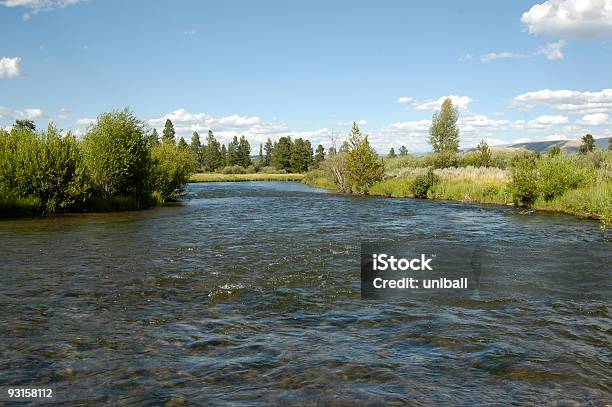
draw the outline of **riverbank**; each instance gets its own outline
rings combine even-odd
[[[465,167],[440,169],[433,171],[439,180],[427,190],[427,199],[452,201],[479,204],[515,205],[511,188],[511,171],[497,168],[481,168]],[[549,201],[539,198],[529,207],[534,210],[565,213],[585,219],[599,219],[605,227],[610,227],[612,223],[612,182],[607,180],[595,184],[567,191],[561,195]],[[370,186],[368,194],[374,196],[401,198],[415,198],[412,187],[417,177],[421,176],[426,172],[425,168],[407,168],[396,176],[391,176]],[[336,190],[334,183],[329,178],[313,172],[306,175],[303,181],[306,185],[331,190]]]
[[[275,174],[259,173],[237,174],[204,173],[196,173],[190,177],[189,182],[197,183],[204,182],[232,182],[255,181],[300,181],[304,178],[304,174]]]

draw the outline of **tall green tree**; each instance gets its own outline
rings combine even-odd
[[[310,141],[300,138],[296,138],[291,147],[291,153],[289,162],[290,168],[292,172],[297,173],[306,172],[308,168],[312,163],[313,159],[313,152],[312,147]]]
[[[205,154],[204,160],[204,164],[205,168],[209,171],[214,171],[217,169],[226,165],[226,153],[224,144],[223,146],[223,152],[220,144],[216,139],[212,131],[213,130],[209,130],[206,139],[206,146],[204,150]]]
[[[347,141],[348,145],[347,169],[350,177],[351,177],[358,192],[367,192],[370,186],[381,180],[384,174],[384,165],[378,161],[377,155],[374,149],[370,146],[367,135],[362,134],[356,122],[354,122]]]
[[[408,154],[408,149],[404,146],[402,145],[399,149],[399,155],[402,156],[407,156]]]
[[[150,146],[153,146],[159,144],[160,140],[159,141],[159,136],[157,131],[154,127],[153,129],[149,136],[149,142]]]
[[[239,141],[237,150],[238,160],[238,164],[246,168],[251,165],[251,160],[250,156],[251,148],[249,143],[243,134]]]
[[[315,154],[315,162],[318,163],[322,162],[325,158],[325,149],[320,143],[317,147]]]
[[[263,164],[264,160],[263,151],[263,147],[261,142],[259,148],[258,160],[259,164]]]
[[[234,136],[228,144],[227,151],[227,165],[230,166],[236,165],[240,165],[239,142],[237,136]]]
[[[432,118],[432,123],[429,132],[429,137],[428,141],[432,146],[435,153],[454,153],[458,152],[459,144],[459,130],[457,126],[458,116],[459,118],[458,109],[454,107],[450,98],[447,98],[442,104],[440,111],[435,113]]]
[[[179,138],[178,147],[182,149],[186,149],[190,147],[188,145],[187,143],[183,137]]]
[[[395,158],[396,156],[396,155],[395,151],[393,147],[391,147],[388,154],[388,158]]]
[[[290,170],[290,163],[292,143],[290,136],[285,137],[280,137],[278,141],[274,144],[273,151],[271,159],[271,165],[278,169]]]
[[[478,145],[477,150],[479,154],[478,157],[479,165],[482,167],[490,167],[492,164],[492,156],[491,151],[486,141],[483,138]]]
[[[582,143],[580,147],[580,153],[585,154],[594,150],[595,148],[595,141],[592,135],[591,134],[587,134],[581,138],[582,142]]]
[[[221,145],[220,156],[221,157],[220,164],[221,166],[225,166],[228,165],[228,160],[227,149],[224,143]]]
[[[264,160],[265,166],[269,166],[271,163],[272,156],[273,150],[273,144],[269,137],[266,142],[264,147],[265,153]]]
[[[165,123],[162,135],[162,142],[167,143],[175,144],[175,130],[172,121],[168,118]]]
[[[26,119],[22,120],[17,119],[15,122],[14,128],[19,129],[25,129],[34,132],[36,129],[35,123],[31,120]]]
[[[196,131],[194,131],[191,138],[190,145],[190,149],[194,157],[196,157],[197,164],[198,168],[203,166],[203,152],[202,145],[200,139],[199,133]]]

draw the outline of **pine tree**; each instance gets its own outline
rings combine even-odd
[[[237,155],[239,164],[245,168],[249,167],[251,165],[251,161],[250,154],[251,150],[250,145],[247,139],[242,135],[239,141],[237,151]]]
[[[402,156],[407,156],[408,154],[408,149],[404,146],[402,145],[399,150],[399,155]]]
[[[278,142],[274,143],[273,151],[271,161],[271,165],[278,169],[290,170],[290,164],[289,162],[291,155],[292,139],[288,136],[286,137],[280,137]]]
[[[491,151],[488,145],[484,139],[482,139],[479,144],[478,143],[477,149],[479,153],[479,159],[478,159],[480,167],[490,167],[492,164],[492,158]]]
[[[317,147],[315,155],[315,162],[318,163],[322,162],[325,158],[325,150],[324,148],[320,143]]]
[[[220,153],[221,161],[221,166],[226,166],[228,165],[227,150],[225,144],[222,144]]]
[[[395,158],[396,156],[396,155],[395,151],[393,147],[392,146],[388,154],[388,158]]]
[[[437,112],[433,115],[432,122],[429,132],[429,138],[428,142],[432,145],[433,150],[437,153],[457,153],[459,146],[459,130],[457,126],[458,116],[458,109],[454,108],[450,98],[447,98],[442,104],[440,112]]]
[[[273,144],[269,137],[265,144],[264,151],[265,149],[265,156],[264,160],[265,166],[269,166],[271,163],[272,156],[273,150]]]
[[[214,171],[219,168],[226,165],[225,162],[225,158],[222,157],[222,153],[220,148],[220,144],[215,138],[213,132],[209,129],[206,139],[206,147],[202,150],[204,150],[205,154],[204,164],[208,171]]]
[[[310,142],[301,138],[297,138],[293,143],[291,147],[291,153],[289,163],[291,171],[295,173],[298,173],[307,171],[312,162],[313,151]]]
[[[178,143],[178,147],[181,149],[185,150],[189,147],[187,143],[183,137],[181,137]]]
[[[594,150],[595,146],[595,142],[593,136],[590,134],[586,134],[586,135],[582,137],[582,144],[580,147],[580,153],[585,154]]]
[[[259,164],[263,164],[264,160],[263,153],[263,147],[261,142],[259,148],[258,160]]]
[[[36,131],[36,127],[34,121],[27,119],[21,120],[17,119],[15,122],[14,128],[17,129],[26,129],[32,132]]]
[[[164,128],[162,135],[162,142],[167,143],[175,144],[175,132],[173,124],[171,120],[167,119],[165,123]]]
[[[201,167],[203,164],[203,151],[200,139],[200,137],[197,131],[194,131],[192,135],[190,144],[190,148],[192,152],[197,159],[198,166]]]
[[[349,175],[353,180],[358,192],[367,192],[370,186],[382,179],[384,172],[384,165],[378,162],[378,158],[374,149],[370,146],[367,135],[363,136],[355,121],[350,132],[347,142],[349,150],[348,149],[347,166]]]
[[[227,152],[227,165],[230,166],[236,165],[240,165],[240,160],[238,148],[239,146],[239,142],[237,136],[234,136],[232,140],[228,143]]]
[[[149,142],[150,146],[153,146],[159,144],[159,136],[157,131],[154,127],[150,135],[149,136]]]

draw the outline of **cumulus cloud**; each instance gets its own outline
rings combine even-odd
[[[443,96],[435,100],[418,100],[414,98],[405,96],[398,98],[398,103],[407,104],[413,106],[416,110],[421,111],[434,111],[439,110],[443,102],[448,98],[450,98],[454,106],[459,108],[461,110],[467,110],[469,104],[473,100],[467,96],[449,95],[447,96]]]
[[[545,55],[548,60],[559,60],[564,59],[564,55],[562,49],[567,43],[563,40],[559,40],[561,41],[551,43],[547,43],[545,47],[540,47],[536,52],[536,54]]]
[[[42,110],[38,108],[27,108],[19,110],[13,110],[3,106],[0,106],[0,119],[14,120],[18,119],[23,120],[23,119],[30,120],[34,120],[45,116]]]
[[[569,120],[568,117],[560,115],[542,115],[528,122],[528,126],[531,128],[542,128],[547,127],[553,125],[558,125],[568,123]]]
[[[21,75],[21,69],[20,65],[21,59],[20,57],[15,57],[11,58],[7,57],[2,57],[0,60],[0,78],[13,78],[17,77]]]
[[[542,3],[534,5],[522,15],[521,21],[528,29],[529,33],[541,33],[547,35],[563,37],[591,37],[603,35],[612,35],[612,0],[548,0]]]
[[[81,118],[76,121],[77,126],[78,125],[83,126],[87,126],[95,124],[97,121],[97,119],[93,118]]]
[[[582,119],[578,121],[578,124],[593,126],[597,126],[605,124],[611,124],[612,122],[609,121],[609,115],[605,113],[595,113],[593,114],[584,115]]]
[[[49,11],[58,8],[64,8],[78,3],[83,0],[0,0],[0,6],[10,7],[8,8],[21,7],[31,10],[22,15],[23,20],[27,21],[34,15],[42,11]]]
[[[532,109],[538,106],[542,106],[574,114],[582,114],[607,113],[612,112],[612,89],[604,89],[599,91],[554,90],[544,89],[543,90],[533,91],[518,95],[513,100],[513,105],[518,108],[524,110]]]

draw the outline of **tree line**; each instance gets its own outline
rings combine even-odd
[[[273,142],[269,137],[265,143],[259,145],[259,152],[254,160],[249,141],[243,136],[234,136],[227,146],[217,140],[212,130],[209,130],[205,139],[205,143],[201,143],[201,137],[197,131],[193,132],[189,145],[182,136],[178,142],[179,148],[190,150],[195,158],[197,168],[202,171],[211,172],[220,171],[226,168],[239,166],[243,169],[250,169],[255,172],[264,167],[272,167],[278,170],[295,173],[303,173],[325,159],[326,153],[324,148],[320,143],[314,152],[310,140],[299,138],[292,139],[291,136],[284,136]],[[154,129],[150,136],[152,143],[175,143],[175,130],[171,120],[167,118],[160,141],[158,132]]]

